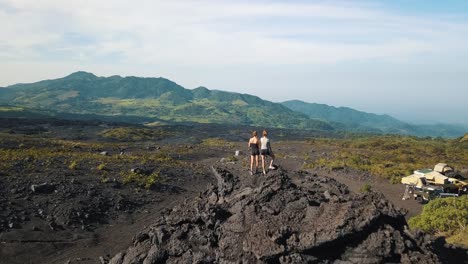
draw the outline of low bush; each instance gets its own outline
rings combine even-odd
[[[121,175],[123,183],[126,184],[130,183],[134,183],[141,187],[148,189],[150,188],[157,183],[162,181],[162,178],[160,174],[156,172],[151,173],[150,175],[146,175],[138,173],[132,172],[122,172]]]
[[[101,171],[106,170],[107,170],[106,164],[104,163],[102,163],[98,165],[97,168],[97,169]]]
[[[431,234],[447,236],[452,243],[463,244],[468,247],[466,236],[468,223],[468,195],[464,195],[460,197],[441,198],[430,201],[428,204],[424,205],[422,213],[419,215],[411,218],[408,222],[409,226],[414,229],[420,229]]]
[[[72,161],[68,167],[70,170],[74,170],[77,169],[78,165],[77,161]]]
[[[359,191],[362,193],[367,193],[372,191],[372,186],[369,184],[367,183],[362,186],[361,187]]]

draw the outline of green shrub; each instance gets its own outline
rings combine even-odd
[[[461,233],[467,234],[466,233],[468,222],[468,194],[460,197],[453,197],[441,199],[436,199],[431,201],[423,207],[423,211],[420,215],[413,217],[408,221],[409,226],[414,229],[419,229],[432,234],[444,235],[450,238],[456,238],[454,242],[467,243],[466,239]],[[461,240],[462,241],[458,241],[457,237]]]
[[[107,170],[106,164],[104,163],[102,163],[98,165],[97,168],[98,170],[102,171],[103,170]]]
[[[162,178],[159,173],[155,172],[149,175],[146,175],[133,172],[124,172],[122,173],[121,174],[123,183],[126,184],[131,183],[135,183],[139,186],[148,189],[152,187],[155,184],[162,181]]]
[[[146,189],[148,189],[152,187],[155,184],[162,181],[161,177],[159,173],[153,172],[152,174],[147,177],[146,178],[143,184]]]
[[[230,156],[225,159],[227,162],[234,162],[238,161],[238,158],[234,156]]]
[[[110,182],[110,179],[108,177],[104,177],[102,178],[101,179],[101,183],[106,183]]]
[[[361,187],[359,190],[361,193],[367,193],[372,191],[372,186],[369,184],[367,183],[362,186]]]
[[[68,167],[70,170],[74,170],[77,169],[78,165],[77,161],[72,161]]]
[[[393,184],[397,184],[401,183],[401,178],[403,177],[397,176],[391,176],[389,180],[390,183]]]

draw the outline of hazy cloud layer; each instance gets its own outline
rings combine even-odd
[[[375,2],[326,1],[112,1],[0,0],[0,70],[6,74],[0,78],[0,85],[59,77],[76,70],[88,70],[100,75],[120,75],[164,76],[191,88],[202,85],[212,88],[252,93],[271,100],[284,100],[297,98],[309,101],[352,106],[369,111],[403,113],[395,104],[409,104],[421,96],[432,102],[438,99],[435,94],[443,89],[451,94],[458,93],[467,98],[468,23],[466,14],[438,13],[407,14]],[[396,94],[407,95],[399,102]],[[468,106],[462,109],[468,114]],[[449,74],[451,79],[444,81]]]

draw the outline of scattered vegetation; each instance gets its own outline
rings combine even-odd
[[[110,139],[121,141],[139,141],[158,140],[164,138],[168,134],[161,130],[155,129],[145,128],[123,127],[119,127],[117,128],[113,128],[102,131],[99,135],[105,138]]]
[[[224,147],[233,148],[234,146],[234,144],[233,143],[220,138],[207,138],[209,139],[204,139],[201,144],[205,146],[212,147]]]
[[[27,175],[31,173],[60,173],[67,171],[72,174],[78,173],[90,176],[103,183],[111,181],[132,182],[144,188],[149,188],[162,179],[157,173],[149,175],[134,175],[127,173],[120,173],[135,167],[156,168],[160,171],[169,171],[174,168],[180,169],[189,168],[189,164],[178,158],[173,158],[175,152],[179,150],[173,146],[161,146],[157,148],[146,149],[144,145],[137,147],[138,151],[127,152],[120,156],[120,150],[128,147],[127,143],[92,142],[82,141],[44,138],[40,135],[27,135],[0,133],[0,173],[8,174],[9,172],[22,173]],[[108,155],[100,154],[103,150],[108,151]],[[185,151],[182,155],[189,150],[185,147],[180,148]]]
[[[323,155],[314,156],[307,154],[304,169],[321,168],[336,170],[350,168],[371,173],[372,175],[388,179],[393,183],[399,183],[402,176],[410,175],[414,169],[433,168],[434,165],[440,162],[447,163],[460,170],[467,169],[468,159],[468,141],[461,142],[461,139],[422,138],[403,136],[375,136],[373,137],[365,137],[346,139],[316,139],[309,142],[311,149],[325,149],[328,151]]]
[[[142,188],[150,189],[158,183],[170,178],[169,169],[177,168],[177,173],[183,174],[184,166],[193,166],[183,160],[183,155],[198,151],[191,145],[167,145],[149,146],[145,143],[132,142],[131,146],[139,151],[127,150],[124,155],[119,155],[121,149],[128,147],[127,141],[141,141],[152,140],[168,136],[169,132],[157,129],[121,127],[106,130],[100,133],[100,137],[118,140],[109,142],[97,142],[44,138],[48,135],[32,135],[0,133],[0,172],[8,176],[12,172],[28,175],[53,172],[65,175],[88,175],[103,183],[114,182],[133,184]],[[337,139],[323,138],[300,143],[301,147],[305,145],[311,149],[306,152],[294,154],[305,156],[305,168],[321,168],[335,170],[350,168],[367,172],[375,176],[386,178],[395,183],[400,182],[400,178],[411,173],[414,169],[431,168],[438,162],[445,162],[460,170],[468,171],[468,141],[466,135],[460,139],[423,138],[396,136],[380,136]],[[422,214],[411,219],[409,223],[412,228],[419,228],[437,235],[445,235],[450,243],[467,245],[468,196],[457,198],[436,199],[425,206]],[[218,150],[218,148],[233,148],[237,145],[222,138],[210,138],[202,141],[201,146]],[[250,158],[240,158],[233,156],[227,156],[225,161],[240,161],[243,167],[248,167]],[[130,168],[139,167],[155,169],[152,173],[131,173]],[[365,184],[359,189],[363,194],[372,191],[371,184]],[[277,158],[286,158],[290,154],[277,151]],[[101,155],[101,151],[107,151],[110,155]]]
[[[11,106],[4,106],[0,105],[0,112],[18,111],[21,111],[25,109],[23,107]]]
[[[124,184],[132,183],[136,183],[139,186],[148,189],[150,188],[157,183],[162,181],[162,178],[159,173],[155,172],[154,172],[149,175],[142,174],[134,172],[122,172],[121,175]]]
[[[460,197],[453,197],[441,199],[436,199],[431,201],[423,207],[423,212],[419,215],[411,218],[408,222],[411,228],[416,229],[420,229],[426,232],[437,235],[442,235],[447,237],[448,242],[468,246],[468,194]]]

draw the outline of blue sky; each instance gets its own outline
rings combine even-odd
[[[0,86],[60,77],[78,70],[90,71],[100,76],[120,75],[125,76],[166,77],[188,88],[202,87],[253,94],[272,101],[298,99],[337,106],[346,106],[367,112],[386,113],[407,121],[468,123],[468,1],[403,0],[379,1],[226,1],[219,0],[121,1],[0,0],[0,23],[7,26],[0,27]]]

